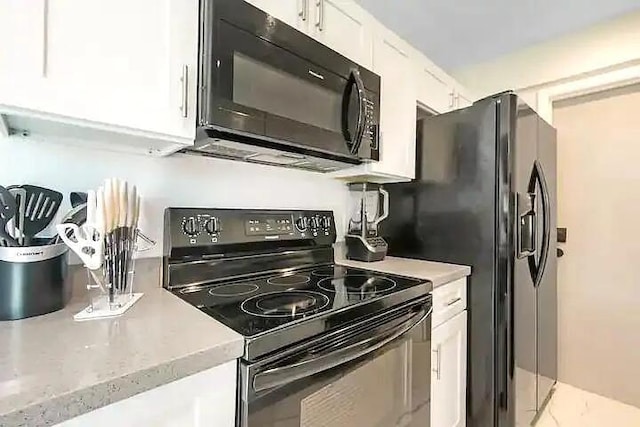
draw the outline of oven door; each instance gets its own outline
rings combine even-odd
[[[361,322],[294,350],[289,350],[286,356],[251,365],[241,365],[241,399],[239,407],[239,421],[241,427],[351,427],[355,426],[370,427],[412,426],[428,427],[430,423],[431,327],[431,302],[430,298]]]
[[[357,164],[362,160],[378,158],[377,123],[379,95],[365,86],[379,86],[379,78],[300,32],[284,24],[245,2],[232,0],[205,1],[202,13],[205,17],[202,30],[200,122],[201,126],[255,137],[254,143],[271,148],[282,148],[302,154],[326,154],[339,156],[335,159]]]

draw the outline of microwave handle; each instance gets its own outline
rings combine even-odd
[[[254,376],[252,383],[255,392],[259,392],[282,386],[303,378],[317,374],[339,366],[381,349],[411,331],[427,319],[432,313],[432,304],[426,303],[420,312],[399,326],[390,334],[381,339],[380,337],[371,337],[351,345],[330,352],[322,356],[290,365],[267,370]]]
[[[352,71],[344,94],[342,106],[342,132],[346,141],[351,142],[350,150],[351,154],[356,154],[360,147],[364,134],[366,122],[366,91],[359,71],[357,69]],[[355,135],[351,135],[350,129],[349,116],[350,100],[354,85],[357,91],[358,107],[358,113],[356,125]]]

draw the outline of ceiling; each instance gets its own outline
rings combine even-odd
[[[640,9],[640,0],[357,0],[380,21],[424,53],[434,62],[445,69],[450,70],[487,61],[531,45],[586,28],[591,25]]]

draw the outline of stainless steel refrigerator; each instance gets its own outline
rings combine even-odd
[[[482,427],[528,425],[548,399],[557,377],[556,156],[556,131],[515,95],[509,92],[484,99],[467,108],[421,120],[418,124],[416,179],[411,182],[387,185],[390,199],[389,219],[382,223],[381,234],[389,243],[389,255],[464,264],[473,266],[468,288],[468,344],[467,427]]]

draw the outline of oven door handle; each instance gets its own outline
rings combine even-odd
[[[391,334],[387,334],[385,338],[375,337],[368,338],[359,342],[331,352],[325,355],[286,366],[270,369],[255,375],[253,379],[253,389],[258,392],[282,386],[300,379],[314,375],[336,367],[357,359],[376,351],[408,333],[428,318],[432,312],[432,304],[427,304],[420,312],[396,328]]]

